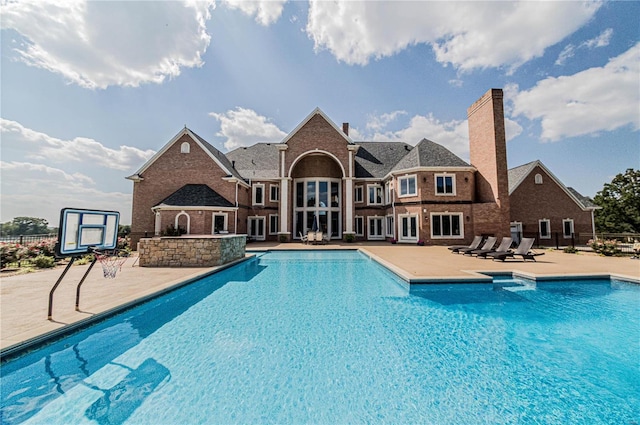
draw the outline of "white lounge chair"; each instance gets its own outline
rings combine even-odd
[[[299,235],[302,243],[307,244],[308,242],[308,236],[303,235],[300,231],[299,234]]]

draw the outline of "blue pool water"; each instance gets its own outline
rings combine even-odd
[[[492,284],[423,285],[410,293],[392,274],[357,252],[272,252],[211,276],[2,365],[2,423],[81,424],[311,423],[316,424],[370,423],[417,424],[631,424],[640,422],[640,286],[607,280],[566,281],[530,283],[499,278]]]

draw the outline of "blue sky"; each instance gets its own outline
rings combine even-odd
[[[629,168],[640,168],[640,57],[639,2],[294,2],[272,1],[17,2],[2,0],[1,143],[1,222],[17,216],[43,217],[56,226],[61,207],[95,208],[121,211],[121,223],[130,224],[132,182],[125,180],[186,125],[223,152],[260,141],[278,142],[318,106],[338,125],[349,121],[353,140],[418,142],[425,137],[441,144],[468,161],[467,107],[490,88],[504,88],[509,168],[539,159],[564,183],[591,197],[615,176]]]

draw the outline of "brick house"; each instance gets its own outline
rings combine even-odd
[[[511,209],[511,225],[513,238],[518,240],[521,235],[537,238],[537,244],[545,246],[564,246],[576,243],[586,243],[588,239],[595,238],[594,210],[599,208],[589,199],[578,193],[575,189],[565,186],[541,161],[537,160],[508,170]]]
[[[476,234],[508,237],[513,216],[510,207],[510,178],[507,168],[502,89],[491,89],[468,109],[470,148],[470,164],[440,145],[425,138],[414,146],[401,142],[372,142],[351,140],[346,122],[340,129],[320,108],[313,111],[279,143],[257,143],[224,154],[186,127],[173,138],[133,175],[126,178],[133,181],[132,243],[134,247],[139,237],[159,235],[177,227],[190,234],[240,233],[256,240],[297,240],[315,226],[331,238],[337,240],[352,236],[357,240],[396,240],[400,243],[415,243],[421,240],[428,244],[449,245],[469,242]]]

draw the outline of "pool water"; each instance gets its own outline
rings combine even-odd
[[[327,251],[321,252],[270,252],[208,277],[2,365],[2,423],[81,424],[311,423],[318,424],[375,423],[413,424],[549,424],[554,423],[631,424],[640,422],[640,286],[607,280],[529,282],[497,278],[493,284],[422,285],[409,291],[396,277],[359,252]]]

